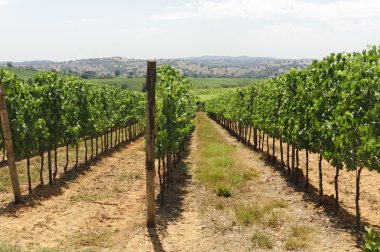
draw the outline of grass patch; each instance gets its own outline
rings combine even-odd
[[[215,230],[224,234],[227,233],[232,232],[235,226],[236,226],[236,222],[232,213],[228,211],[225,212],[219,212],[217,218],[214,218],[213,223]]]
[[[271,249],[274,247],[274,243],[271,239],[269,235],[263,232],[259,232],[258,230],[251,238],[251,241],[254,247],[267,249]]]
[[[21,248],[15,245],[14,245],[7,241],[0,241],[0,252],[20,252],[22,251]]]
[[[253,173],[255,172],[248,170],[250,171],[247,171],[243,172],[242,176],[243,176],[244,181],[248,181],[252,179],[254,177],[256,177],[260,174],[256,173]]]
[[[115,193],[121,193],[125,191],[120,187],[117,185],[114,186],[112,191]]]
[[[59,250],[52,248],[39,248],[34,251],[36,252],[54,252],[61,251],[63,250]]]
[[[286,208],[288,206],[288,202],[284,200],[274,200],[272,201],[271,201],[264,206],[264,210],[267,211],[271,211],[276,208]]]
[[[217,195],[221,197],[231,197],[232,195],[232,190],[230,186],[224,185],[219,185],[217,188]]]
[[[198,154],[200,158],[197,166],[198,168],[195,172],[196,178],[205,184],[219,196],[226,197],[231,197],[236,190],[243,184],[254,177],[255,173],[251,171],[247,168],[235,162],[236,155],[235,153],[236,149],[225,140],[214,127],[211,122],[204,113],[200,113],[196,118],[197,121],[199,144]]]
[[[141,173],[137,173],[123,172],[125,173],[121,173],[118,177],[119,182],[120,181],[124,181],[127,180],[129,181],[142,180],[144,179],[143,175]]]
[[[112,197],[112,194],[114,194],[116,189],[114,188],[116,187],[112,187],[110,191],[108,191],[106,190],[101,193],[89,191],[85,188],[84,187],[80,187],[77,195],[73,196],[72,197],[71,199],[76,202],[80,201],[85,202],[90,202],[99,201]]]
[[[104,231],[99,232],[93,231],[92,232],[84,233],[78,235],[75,240],[75,244],[81,246],[103,247],[107,247],[111,234],[110,232]]]
[[[8,171],[7,167],[5,167],[0,169],[0,192],[9,192],[9,191],[11,188],[11,183],[9,175],[9,171]]]
[[[247,226],[251,224],[260,223],[263,218],[265,213],[264,213],[263,209],[255,205],[238,205],[234,207],[234,211],[236,220],[239,224]]]
[[[263,205],[255,204],[256,205],[241,204],[234,207],[234,211],[236,220],[239,224],[246,226],[253,224],[264,224],[270,227],[274,227],[278,226],[282,222],[279,218],[277,213],[273,210],[287,207],[287,201],[274,200],[267,203]]]
[[[292,250],[305,249],[310,247],[314,239],[313,237],[314,233],[314,228],[311,227],[306,225],[298,225],[293,227],[292,226],[290,235],[285,243],[285,249],[288,250]]]
[[[283,219],[278,215],[279,214],[275,212],[271,212],[271,215],[267,216],[268,217],[266,221],[265,222],[266,225],[272,228],[275,228],[279,226],[283,223]]]

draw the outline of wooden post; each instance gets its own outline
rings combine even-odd
[[[9,170],[15,201],[15,203],[21,203],[21,194],[19,182],[16,168],[15,159],[15,153],[14,153],[12,140],[10,127],[7,109],[6,105],[6,101],[4,89],[3,84],[0,77],[0,113],[3,133],[6,153]]]
[[[147,90],[147,101],[146,136],[146,193],[147,221],[146,225],[149,227],[155,227],[155,156],[154,152],[155,134],[155,95],[156,73],[156,61],[152,60],[147,62],[147,80],[146,84]]]

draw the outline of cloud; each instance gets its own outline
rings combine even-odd
[[[75,24],[80,23],[101,23],[104,21],[99,19],[93,18],[81,18],[79,19],[73,19],[67,20],[67,23]]]
[[[302,18],[326,21],[333,20],[344,20],[354,22],[358,20],[380,20],[380,1],[376,0],[333,0],[329,1],[323,0],[255,0],[195,0],[193,2],[178,6],[169,8],[165,11],[151,16],[152,20],[168,20],[191,19],[199,18],[206,19],[246,18],[247,19],[266,19],[278,17],[293,18]]]
[[[0,0],[0,6],[3,5],[7,4],[6,3],[6,1],[4,0]]]

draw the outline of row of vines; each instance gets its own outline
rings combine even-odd
[[[253,146],[257,149],[263,149],[265,137],[269,156],[269,148],[268,137],[273,138],[273,152],[276,138],[280,143],[281,159],[280,164],[286,169],[293,183],[298,184],[299,162],[298,150],[306,150],[306,161],[305,190],[309,188],[308,173],[308,152],[319,154],[319,195],[323,198],[322,167],[322,159],[326,159],[335,169],[335,210],[339,209],[338,181],[340,169],[354,170],[356,175],[356,220],[358,228],[360,227],[360,210],[359,206],[360,190],[360,175],[363,168],[380,171],[380,47],[373,46],[359,53],[344,53],[332,54],[319,61],[315,61],[305,70],[292,70],[285,74],[213,99],[206,103],[206,109],[210,116],[234,133],[246,144],[251,145],[251,136],[253,136]],[[285,165],[283,143],[287,142],[287,161]],[[271,161],[275,162],[273,153]]]
[[[164,192],[166,187],[173,182],[173,172],[181,158],[180,152],[185,150],[185,145],[195,127],[194,119],[196,107],[194,98],[190,91],[191,85],[188,79],[175,69],[169,66],[162,66],[157,69],[156,104],[156,127],[155,150],[155,158],[158,159],[158,173],[160,184],[161,205],[164,203]]]
[[[30,174],[30,158],[34,156],[40,156],[41,161],[40,170],[40,183],[43,185],[44,155],[47,151],[48,164],[49,184],[52,184],[57,175],[58,170],[57,157],[57,148],[66,146],[66,163],[63,170],[67,171],[69,160],[69,146],[76,147],[76,167],[78,163],[78,146],[83,141],[85,148],[85,162],[89,160],[110,148],[137,136],[143,131],[145,120],[145,97],[143,93],[127,91],[111,87],[99,87],[84,81],[79,78],[70,76],[60,77],[55,73],[46,71],[39,72],[35,75],[33,84],[29,84],[20,80],[13,74],[0,69],[0,80],[4,85],[8,112],[12,135],[14,150],[17,159],[27,159],[27,167],[29,194],[32,190]],[[4,139],[0,134],[0,149],[4,150]],[[101,148],[97,149],[99,141]]]

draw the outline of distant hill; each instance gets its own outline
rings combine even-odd
[[[194,57],[174,59],[159,59],[157,64],[167,64],[175,67],[187,76],[196,77],[233,77],[256,78],[262,78],[273,77],[288,71],[292,68],[303,69],[310,65],[312,61],[311,59],[281,59],[261,57],[251,57],[243,56],[239,57],[219,56],[205,56],[203,57]],[[44,69],[49,70],[53,69],[59,71],[63,71],[69,73],[75,72],[80,74],[87,73],[106,76],[114,76],[115,74],[123,76],[145,76],[146,66],[146,61],[139,59],[132,59],[120,57],[111,57],[107,58],[100,58],[73,60],[64,62],[42,61],[12,62],[13,66],[25,67],[40,70]],[[5,65],[7,62],[0,62],[0,65]]]

